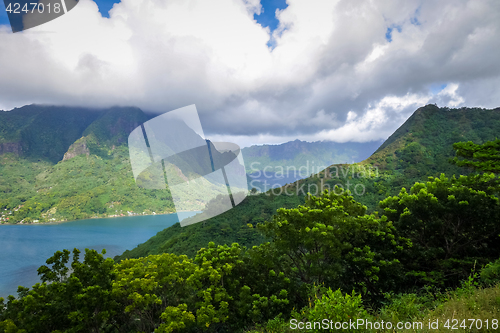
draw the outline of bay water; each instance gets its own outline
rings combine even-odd
[[[106,257],[113,257],[122,253],[126,250],[130,250],[143,243],[160,231],[178,222],[179,218],[177,214],[170,214],[166,215],[132,216],[113,218],[79,220],[70,222],[49,224],[11,225],[0,225],[0,297],[5,298],[9,295],[17,296],[16,290],[20,285],[30,287],[40,281],[36,270],[58,250],[67,249],[71,251],[75,248],[81,250],[80,258],[83,258],[85,248],[94,249],[100,253],[102,249],[106,249]],[[186,217],[194,215],[198,212],[184,212],[178,214]]]

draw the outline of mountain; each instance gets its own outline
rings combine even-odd
[[[258,223],[271,218],[277,208],[292,206],[304,201],[304,194],[319,194],[322,189],[335,189],[335,184],[350,190],[356,200],[368,206],[370,211],[374,211],[381,200],[390,195],[396,195],[404,186],[408,189],[417,181],[426,181],[428,176],[437,176],[441,173],[450,174],[466,174],[468,170],[449,164],[449,159],[454,156],[453,143],[461,141],[472,141],[477,144],[496,139],[500,130],[500,108],[490,110],[478,108],[462,108],[458,109],[440,108],[434,105],[428,105],[418,109],[370,157],[359,163],[353,164],[333,164],[320,173],[307,178],[268,192],[247,197],[243,203],[227,212],[201,223],[182,228],[177,224],[160,232],[154,237],[134,249],[123,254],[114,259],[134,258],[162,252],[193,255],[202,247],[206,247],[208,241],[213,241],[217,244],[229,244],[236,242],[246,246],[252,246],[262,240],[254,227]]]
[[[0,112],[0,154],[13,153],[30,161],[44,161],[55,163],[61,160],[68,149],[99,116],[99,111],[90,109],[33,105],[29,105],[6,112]]]
[[[312,177],[293,184],[289,191],[312,184],[317,184],[321,189],[321,183],[326,188],[338,185],[351,191],[355,199],[368,206],[369,210],[377,209],[379,201],[390,195],[396,195],[402,187],[410,188],[416,181],[425,181],[430,176],[436,177],[443,173],[447,175],[460,174],[468,174],[469,170],[455,166],[449,163],[450,158],[454,157],[453,143],[463,141],[472,141],[479,144],[496,139],[500,130],[500,109],[464,108],[457,109],[441,108],[431,104],[417,109],[377,150],[374,154],[367,159],[359,163],[350,165],[333,165],[317,177]]]
[[[132,174],[127,143],[127,138],[131,130],[153,117],[136,108],[122,108],[94,109],[30,105],[7,112],[0,112],[0,205],[2,222],[21,222],[67,220],[118,215],[174,212],[174,208],[169,191],[138,188]],[[379,201],[387,196],[396,194],[402,186],[408,187],[415,182],[440,173],[455,174],[468,172],[448,163],[448,159],[453,156],[452,143],[470,140],[479,143],[496,138],[500,128],[499,109],[490,110],[475,108],[449,109],[428,105],[419,109],[368,158],[361,162],[352,164],[333,164],[326,171],[282,187],[280,183],[274,191],[277,195],[286,191],[301,200],[306,193],[338,185],[350,190],[357,200],[367,205],[370,210],[375,210]],[[309,143],[294,141],[282,145],[250,147],[243,150],[247,171],[251,171],[252,163],[268,163],[270,172],[288,166],[298,169],[317,155],[316,167],[329,158],[345,162],[345,158],[360,158],[376,148],[378,143],[359,144]],[[265,207],[253,196],[246,201],[256,200],[256,208],[244,205],[231,211],[232,215],[242,209],[240,216],[248,216],[247,222],[251,224],[258,218],[267,219],[283,203],[279,196],[264,196]],[[241,220],[223,215],[219,218],[231,227],[225,228],[230,243],[232,232],[242,227]],[[185,162],[186,173],[195,172],[200,161],[192,159]],[[190,209],[199,211],[201,203],[193,202]],[[205,225],[216,223],[217,217]],[[238,227],[232,231],[235,222]],[[332,147],[333,153],[327,150]]]
[[[250,174],[253,169],[262,170],[261,166],[283,166],[295,166],[297,169],[302,166],[308,161],[312,164],[313,160],[319,167],[325,163],[329,165],[337,163],[353,163],[361,161],[369,157],[384,141],[372,141],[364,143],[351,142],[341,143],[325,141],[309,142],[302,141],[298,140],[276,145],[256,145],[242,149],[246,159],[249,160],[247,169]],[[251,163],[255,163],[252,169]]]
[[[99,147],[109,147],[126,144],[129,133],[136,127],[149,119],[139,108],[116,107],[108,109],[96,109],[56,106],[30,105],[0,113],[0,154],[13,153],[20,157],[33,161],[46,161],[54,164],[64,159],[65,154],[81,146],[86,153],[90,148],[93,154],[97,155],[101,153]]]
[[[139,189],[133,176],[128,147],[128,137],[135,128],[157,115],[148,115],[138,108],[128,107],[117,107],[100,109],[31,105],[0,113],[0,210],[0,223],[24,223],[75,220],[85,218],[175,212],[172,196],[168,188],[158,189],[154,186]],[[212,165],[226,164],[236,156],[229,151],[220,152],[211,144],[212,159],[208,158],[207,142],[184,124],[176,124],[171,127],[171,136],[182,136],[182,140],[171,140],[170,145],[183,144],[187,135],[194,145],[204,146],[205,155],[195,152],[183,152],[165,160],[165,170],[178,178],[169,178],[169,183],[195,179],[204,184],[196,194],[188,193],[175,194],[183,204],[181,210],[202,210],[210,197],[227,191],[226,184],[208,177],[202,179],[198,176],[212,172]],[[162,171],[161,179],[151,178],[150,170],[145,170],[137,180],[143,184],[160,180],[165,182]],[[165,149],[177,148],[172,146]]]
[[[416,169],[431,174],[445,170],[453,171],[458,170],[448,163],[448,159],[454,156],[452,144],[459,141],[472,141],[479,144],[497,138],[499,133],[500,125],[500,108],[490,110],[481,108],[462,108],[458,109],[440,108],[435,105],[428,105],[415,111],[413,115],[396,131],[389,137],[365,163],[377,165],[386,170],[394,170],[402,172],[409,176],[413,175]],[[427,168],[422,168],[423,164]]]
[[[309,176],[314,173],[319,172],[330,165],[338,163],[357,163],[369,157],[384,141],[374,141],[362,143],[351,142],[341,143],[322,141],[324,142],[307,142],[297,140],[277,145],[260,145],[243,148],[242,151],[245,161],[246,169],[250,179],[250,188],[254,187],[264,191],[272,187],[279,187],[284,185]]]
[[[71,220],[85,218],[133,214],[175,212],[169,191],[161,190],[150,190],[138,188],[135,183],[129,159],[127,140],[130,131],[151,117],[137,108],[124,108],[94,109],[31,105],[0,113],[0,207],[3,211],[2,222],[39,222]]]
[[[138,108],[130,107],[117,107],[98,109],[40,105],[29,105],[0,113],[0,206],[4,211],[1,222],[42,222],[132,214],[169,213],[174,211],[171,195],[168,190],[146,190],[137,187],[132,174],[127,144],[129,135],[133,129],[157,115],[147,114]],[[338,160],[356,159],[363,154],[367,154],[366,149],[373,151],[379,144],[337,144],[321,142],[310,143],[297,141],[273,146],[269,145],[245,148],[242,153],[246,158],[246,169],[251,170],[252,166],[262,165],[263,169],[267,166],[266,173],[262,173],[264,181],[269,181],[269,168],[273,169],[273,184],[281,185],[306,176],[319,169],[315,166],[327,165]],[[195,178],[205,170],[210,161],[197,153],[179,154],[172,160],[180,181]],[[274,169],[292,167],[301,172],[304,165],[307,169],[305,174],[288,177],[277,176]],[[223,164],[235,157],[231,154],[217,152],[212,143],[212,159]],[[201,210],[204,204],[198,200],[184,200],[191,203],[182,209]],[[174,126],[175,131],[185,133],[191,131],[181,126]],[[204,139],[191,135],[192,139],[204,144]],[[221,190],[225,190],[224,184],[213,184]],[[249,183],[255,186],[254,178],[249,177]]]

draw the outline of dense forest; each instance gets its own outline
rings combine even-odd
[[[447,110],[430,105],[420,109],[368,159],[355,165],[334,165],[306,179],[266,193],[253,193],[239,206],[210,220],[183,228],[175,225],[159,233],[147,242],[113,260],[93,250],[86,250],[83,256],[77,249],[59,251],[37,270],[43,282],[28,288],[20,286],[17,297],[0,300],[0,332],[233,332],[352,331],[379,332],[408,331],[428,331],[493,332],[498,330],[500,310],[500,208],[499,203],[500,141],[496,137],[500,123],[500,110],[465,109]]]

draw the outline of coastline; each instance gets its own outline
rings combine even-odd
[[[131,214],[127,214],[103,216],[96,216],[79,219],[73,220],[62,220],[58,221],[40,222],[35,222],[25,223],[21,222],[17,223],[0,223],[0,227],[3,226],[26,225],[49,225],[66,223],[70,222],[86,220],[91,219],[102,219],[115,218],[132,217],[145,216],[164,215],[168,215],[180,213],[191,212],[195,212],[188,210],[184,210],[182,211],[177,211],[157,213],[156,212],[144,214],[137,214],[139,213]],[[202,211],[196,211],[197,213]]]

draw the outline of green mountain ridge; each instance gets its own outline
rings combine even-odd
[[[217,244],[230,244],[237,241],[240,245],[249,246],[256,245],[262,239],[254,228],[249,227],[270,219],[277,209],[303,202],[306,193],[318,194],[323,189],[333,189],[337,185],[350,190],[356,200],[367,206],[370,211],[375,211],[380,201],[390,195],[397,195],[402,187],[410,188],[416,181],[425,181],[430,176],[437,176],[444,171],[447,175],[468,173],[467,171],[449,163],[449,159],[454,157],[453,143],[461,141],[472,141],[478,144],[495,139],[500,131],[500,107],[492,110],[476,108],[463,108],[459,109],[439,108],[434,105],[428,105],[418,109],[402,126],[392,134],[373,155],[360,163],[332,165],[319,174],[307,178],[263,194],[250,196],[241,204],[230,211],[201,223],[182,228],[178,225],[167,228],[146,242],[116,258],[116,260],[141,257],[149,254],[168,253],[194,255],[198,249],[207,246],[207,241],[213,241]]]
[[[416,181],[425,181],[430,177],[438,177],[442,173],[448,175],[468,174],[469,170],[454,165],[448,162],[455,154],[452,146],[455,142],[464,141],[472,141],[478,144],[495,139],[500,131],[500,108],[493,109],[471,108],[450,109],[446,107],[440,108],[435,105],[430,104],[416,110],[377,150],[374,154],[367,159],[359,163],[351,165],[333,165],[320,175],[297,182],[289,192],[301,186],[307,187],[312,184],[320,186],[322,178],[326,188],[338,185],[351,191],[355,199],[366,205],[370,211],[376,210],[380,201],[386,197],[396,195],[402,187],[409,189]],[[355,191],[357,185],[359,191]]]
[[[435,175],[440,172],[458,172],[458,168],[448,163],[450,158],[454,156],[452,144],[459,141],[472,141],[478,144],[495,139],[500,131],[500,108],[491,109],[475,108],[462,108],[458,109],[440,108],[434,105],[428,105],[420,108],[377,149],[374,154],[362,163],[380,167],[383,170],[391,170],[403,172],[410,176],[415,171],[412,167],[426,165],[430,170],[425,174],[420,176]]]
[[[138,108],[127,108],[117,107],[101,110],[78,108],[31,105],[6,112],[0,112],[0,147],[7,147],[0,156],[0,202],[2,212],[1,223],[62,221],[96,217],[118,216],[132,214],[170,213],[175,212],[169,191],[149,190],[137,188],[133,177],[128,154],[127,139],[131,130],[150,118]]]
[[[81,137],[85,129],[95,121],[100,114],[95,110],[80,108],[56,107],[51,106],[29,105],[6,112],[0,112],[0,153],[13,153],[31,161],[48,161],[52,163],[56,163],[61,160],[71,144]]]

